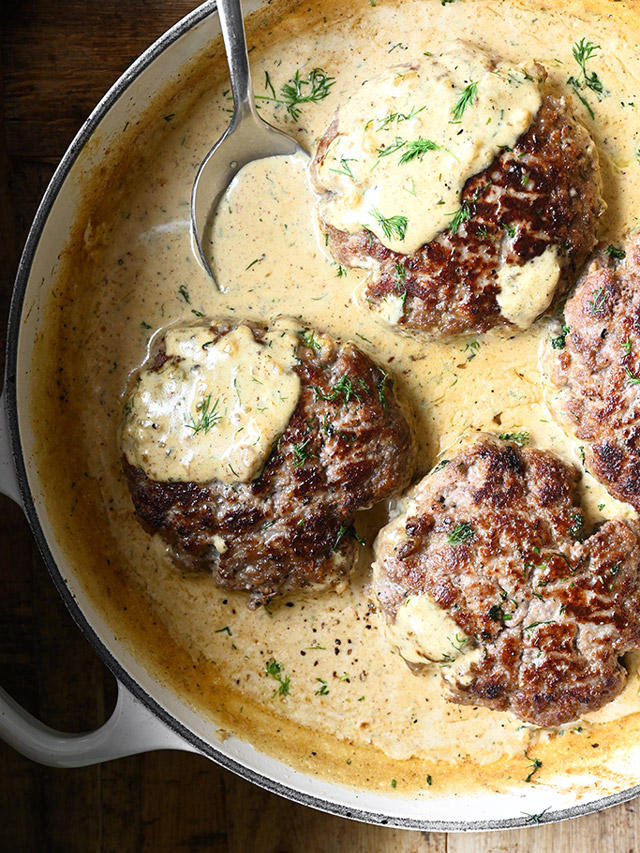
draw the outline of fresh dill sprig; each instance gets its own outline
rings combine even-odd
[[[401,241],[405,239],[408,223],[407,217],[402,215],[397,215],[390,217],[386,217],[376,208],[372,208],[369,212],[372,217],[378,222],[386,238],[390,240],[395,237]]]
[[[601,45],[594,44],[583,37],[580,41],[573,45],[572,54],[580,69],[580,73],[576,77],[572,75],[567,79],[567,84],[572,86],[576,95],[586,108],[591,118],[595,120],[595,112],[580,90],[587,88],[595,92],[599,99],[606,93],[602,82],[595,71],[588,73],[586,63],[595,56]]]
[[[380,131],[384,129],[390,124],[394,123],[398,124],[412,119],[426,109],[426,104],[419,108],[412,107],[409,113],[390,112],[383,119],[370,119],[365,126],[366,131],[371,123],[376,122],[377,124],[376,131]]]
[[[478,97],[477,91],[478,81],[473,81],[466,86],[453,108],[451,112],[453,123],[457,123],[461,122],[464,113],[467,107],[475,103]]]
[[[282,665],[274,659],[270,659],[265,666],[265,674],[270,677],[279,682],[279,686],[274,691],[272,698],[274,698],[278,695],[282,696],[282,697],[290,695],[290,676],[284,674],[283,671]]]
[[[603,85],[595,71],[589,74],[586,68],[586,63],[601,49],[600,46],[588,41],[584,37],[572,47],[572,52],[573,56],[580,68],[580,74],[577,81],[579,85],[581,81],[585,86],[598,94],[603,94]]]
[[[256,99],[268,101],[284,105],[293,119],[297,120],[301,114],[300,105],[310,103],[316,103],[326,98],[335,82],[335,78],[331,77],[321,68],[314,68],[304,79],[299,69],[295,73],[294,77],[282,85],[279,97],[267,73],[264,87],[272,93],[268,95],[255,95]]]
[[[565,348],[566,344],[566,338],[572,328],[568,324],[563,324],[561,329],[561,333],[557,336],[551,338],[551,345],[553,349],[561,350]]]
[[[451,545],[455,546],[471,540],[475,537],[475,529],[467,522],[461,522],[454,526],[447,536],[447,542]]]
[[[399,164],[402,165],[412,161],[417,158],[422,159],[425,153],[429,151],[440,150],[440,146],[431,140],[420,138],[406,143],[406,149],[399,160]]]
[[[381,147],[376,149],[376,152],[379,158],[385,157],[397,151],[408,143],[400,137],[396,136],[393,142],[386,146]]]
[[[625,250],[614,246],[611,244],[604,250],[604,254],[615,259],[621,259],[625,258],[626,254]]]
[[[449,228],[450,233],[456,234],[462,224],[470,220],[472,213],[470,204],[467,202],[463,202],[460,208],[452,215],[452,219]]]
[[[511,441],[515,443],[519,446],[523,446],[525,444],[530,440],[530,436],[529,432],[525,431],[513,433],[505,433],[499,434],[499,439],[506,441]]]
[[[326,394],[317,386],[313,386],[316,400],[319,399],[332,402],[339,398],[345,405],[353,396],[360,404],[362,400],[355,388],[352,380],[346,372],[340,378],[333,386],[330,393]]]
[[[352,169],[349,165],[350,162],[357,162],[357,158],[347,158],[341,157],[339,163],[340,161],[341,168],[332,168],[328,170],[337,174],[342,174],[346,176],[355,181]]]
[[[192,430],[194,435],[200,432],[207,434],[212,428],[218,424],[222,417],[217,410],[220,399],[216,399],[212,407],[211,402],[211,394],[209,394],[198,404],[196,408],[199,413],[197,421],[192,414],[191,423],[184,423],[186,427]]]
[[[293,463],[293,467],[296,468],[302,467],[307,460],[313,458],[314,454],[308,447],[308,445],[311,440],[311,435],[302,442],[298,444],[292,444],[294,458]]]

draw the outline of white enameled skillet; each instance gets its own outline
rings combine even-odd
[[[215,3],[207,2],[174,26],[132,65],[95,108],[64,156],[46,192],[31,229],[19,267],[10,313],[5,380],[0,413],[0,491],[22,505],[53,581],[74,619],[119,681],[119,698],[113,715],[103,727],[85,735],[67,735],[44,726],[13,701],[4,691],[0,691],[0,736],[25,755],[37,761],[59,767],[79,766],[155,749],[179,749],[202,753],[225,767],[277,794],[328,812],[373,823],[427,830],[458,831],[513,828],[531,825],[532,815],[538,815],[541,823],[582,815],[628,800],[640,792],[638,785],[603,798],[595,788],[592,796],[583,794],[589,779],[574,779],[550,787],[520,788],[500,795],[490,791],[427,799],[356,791],[304,774],[232,737],[220,742],[211,723],[196,715],[181,698],[162,686],[136,659],[135,651],[115,638],[98,610],[94,607],[64,558],[52,532],[32,454],[33,440],[29,414],[29,376],[34,342],[43,307],[56,270],[59,255],[69,237],[83,180],[108,154],[109,144],[128,121],[133,121],[190,59],[204,51],[219,33]],[[630,747],[622,762],[626,768],[640,765],[638,749]],[[260,5],[246,2],[245,14]]]

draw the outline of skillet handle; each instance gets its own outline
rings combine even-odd
[[[95,764],[122,757],[160,749],[175,749],[194,752],[198,751],[156,717],[125,688],[118,682],[118,697],[116,706],[112,715],[103,726],[92,732],[79,734],[64,733],[46,726],[25,710],[0,687],[0,737],[21,754],[41,764],[56,767],[79,767]]]
[[[23,708],[0,687],[0,738],[25,756],[42,764],[59,767],[76,767],[89,765],[125,756],[158,749],[176,749],[197,752],[191,745],[161,721],[118,682],[118,700],[112,716],[103,726],[92,732],[80,734],[71,734],[57,731],[43,724]],[[4,392],[0,398],[0,492],[13,500],[23,508],[19,483],[16,475],[9,435]]]

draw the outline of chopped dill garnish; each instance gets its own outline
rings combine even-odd
[[[352,380],[346,372],[333,386],[330,393],[326,394],[317,386],[312,386],[314,390],[315,399],[321,399],[332,402],[339,398],[343,404],[347,404],[353,396],[360,404],[363,401],[355,389]]]
[[[462,224],[470,220],[472,213],[470,204],[467,202],[463,202],[460,208],[452,215],[452,219],[449,228],[450,233],[456,234]]]
[[[340,162],[342,168],[332,168],[328,170],[337,174],[342,174],[348,177],[352,180],[355,180],[351,167],[349,165],[350,162],[357,162],[356,158],[346,158],[342,157],[339,162]]]
[[[405,114],[397,112],[388,113],[383,119],[372,119],[367,122],[364,129],[367,130],[372,121],[377,123],[376,131],[380,131],[384,129],[390,124],[394,123],[399,124],[405,121],[412,119],[417,115],[426,109],[426,104],[419,108],[413,107],[409,113]]]
[[[385,157],[397,151],[406,145],[406,141],[397,136],[391,144],[376,149],[379,158]]]
[[[219,400],[218,398],[211,406],[211,394],[209,394],[195,407],[199,414],[197,421],[192,414],[191,423],[186,423],[183,425],[192,430],[194,435],[200,432],[207,434],[212,428],[218,424],[222,417],[217,411]]]
[[[605,309],[609,294],[605,288],[602,287],[593,292],[592,297],[589,301],[591,308],[592,314],[596,315],[602,313]]]
[[[526,749],[524,753],[527,760],[531,763],[531,767],[530,771],[526,777],[525,782],[529,783],[534,775],[543,765],[541,760],[537,758],[530,758]]]
[[[625,250],[614,246],[611,244],[604,250],[604,254],[605,254],[615,259],[621,259],[625,258],[626,254]]]
[[[344,537],[348,535],[355,539],[360,545],[366,545],[363,539],[357,535],[354,525],[341,524],[337,534],[335,542],[332,549],[333,551],[337,550]]]
[[[586,63],[602,48],[584,38],[574,44],[572,50],[573,56],[581,71],[577,77],[569,76],[566,83],[572,86],[575,93],[587,110],[591,118],[595,120],[595,114],[591,106],[580,90],[587,88],[596,93],[599,99],[606,93],[600,79],[595,71],[588,73]]]
[[[401,215],[397,215],[390,217],[386,217],[376,208],[372,208],[369,212],[372,217],[378,222],[386,238],[390,240],[395,237],[401,241],[405,239],[408,223],[407,217]]]
[[[302,342],[305,347],[311,349],[320,349],[320,345],[315,338],[313,330],[308,330],[304,331],[298,331]]]
[[[320,688],[315,691],[315,695],[328,695],[330,691],[328,687],[327,681],[321,678],[316,678],[316,682],[320,682]]]
[[[475,102],[478,96],[477,93],[478,81],[473,81],[466,86],[453,108],[451,113],[453,118],[453,122],[457,123],[461,122],[462,117],[467,107]]]
[[[282,696],[282,697],[290,695],[290,677],[283,673],[282,665],[274,659],[270,659],[265,666],[265,674],[270,677],[279,682],[279,686],[274,691],[272,698],[274,698],[278,695]]]
[[[529,432],[525,431],[513,433],[503,433],[499,435],[499,439],[506,441],[511,441],[515,443],[519,446],[523,446],[525,444],[530,440],[530,436]]]
[[[560,335],[555,337],[551,338],[551,344],[552,348],[560,350],[565,348],[566,342],[566,338],[571,328],[568,324],[563,324]]]
[[[314,457],[313,453],[307,446],[311,440],[311,435],[306,440],[298,444],[292,444],[294,458],[293,465],[295,468],[302,467],[307,460]]]
[[[581,536],[584,523],[584,519],[581,513],[572,513],[570,517],[572,523],[568,531],[569,536],[573,539],[581,541]]]
[[[295,71],[295,76],[281,86],[280,95],[276,95],[275,89],[267,73],[264,87],[272,93],[268,95],[255,95],[256,99],[270,101],[284,105],[287,111],[294,120],[298,119],[301,113],[299,105],[309,103],[316,103],[326,98],[335,82],[335,78],[331,77],[321,68],[314,68],[305,78],[301,76],[300,70]]]
[[[455,546],[471,540],[475,537],[475,529],[467,522],[462,522],[455,525],[451,531],[447,534],[447,541],[450,545]]]
[[[406,143],[406,148],[399,160],[399,164],[403,165],[412,161],[417,158],[421,160],[426,152],[436,150],[440,150],[440,146],[431,140],[419,138]]]

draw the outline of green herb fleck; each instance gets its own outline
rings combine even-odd
[[[196,407],[196,411],[200,413],[197,421],[192,414],[191,423],[184,423],[186,427],[192,430],[194,435],[200,432],[207,434],[212,428],[218,424],[222,417],[217,411],[219,400],[218,398],[211,406],[211,394],[208,394]]]
[[[571,327],[567,324],[563,324],[560,335],[555,337],[551,338],[551,344],[552,348],[560,350],[565,348],[566,342],[566,338],[570,331]]]
[[[526,749],[524,755],[531,764],[531,768],[529,773],[526,777],[524,781],[528,783],[534,775],[542,766],[542,761],[537,758],[530,758]]]
[[[316,678],[316,681],[321,683],[319,689],[315,691],[315,695],[319,695],[321,696],[329,694],[329,690],[328,686],[327,681],[321,678]]]
[[[593,315],[601,314],[605,309],[609,295],[606,288],[602,287],[593,292],[592,297],[589,301],[589,304]]]
[[[611,592],[614,586],[616,577],[621,567],[622,562],[620,561],[614,565],[611,569],[611,582],[608,588]]]
[[[227,633],[231,637],[232,633],[228,625],[224,627],[216,630],[215,633]]]
[[[314,350],[314,349],[319,350],[321,346],[315,338],[313,330],[305,330],[299,332],[300,337],[303,344],[306,348]]]
[[[610,244],[604,251],[604,255],[605,254],[615,259],[621,259],[625,258],[626,254],[625,250],[614,246],[615,245]]]
[[[626,383],[633,385],[640,384],[640,377],[636,376],[627,368],[625,368],[626,376]]]
[[[298,444],[292,444],[294,459],[293,464],[294,468],[302,467],[307,460],[314,457],[314,454],[307,446],[311,440],[311,435],[306,440]]]
[[[297,120],[301,114],[300,105],[310,103],[316,103],[326,98],[335,82],[335,78],[331,77],[322,68],[315,68],[304,78],[298,69],[293,78],[283,84],[280,90],[280,96],[277,96],[270,78],[266,74],[265,88],[272,93],[268,95],[255,95],[256,99],[261,100],[271,101],[285,106],[292,119]]]
[[[335,384],[329,394],[325,394],[318,386],[312,386],[315,394],[315,399],[321,399],[332,402],[338,399],[344,404],[348,403],[353,396],[360,404],[362,400],[355,388],[352,380],[346,372]]]
[[[581,535],[584,524],[584,519],[581,513],[572,513],[570,517],[572,523],[568,531],[570,537],[581,542]]]
[[[544,621],[536,621],[528,625],[523,628],[524,631],[531,631],[536,628],[543,625],[556,624],[555,620],[548,620]]]
[[[467,202],[463,202],[460,208],[456,212],[452,214],[452,219],[449,228],[450,233],[456,234],[462,224],[470,220],[472,213],[470,204]]]
[[[406,143],[406,148],[399,160],[399,164],[403,165],[412,161],[417,158],[421,160],[426,152],[436,150],[440,150],[440,146],[428,139],[418,138],[417,140],[411,141]]]
[[[290,677],[284,674],[283,671],[282,665],[274,659],[270,659],[265,666],[265,674],[277,681],[279,685],[274,691],[272,698],[274,698],[278,695],[282,696],[282,697],[290,695]]]
[[[519,446],[523,446],[525,444],[530,440],[530,436],[529,432],[525,431],[510,433],[505,433],[499,434],[499,439],[506,441],[511,441],[515,443]]]
[[[401,215],[397,215],[390,217],[386,217],[376,208],[372,208],[369,213],[377,222],[380,226],[386,238],[390,240],[395,237],[401,241],[405,239],[408,223],[407,217]]]
[[[461,122],[462,117],[467,107],[475,102],[478,96],[477,93],[478,81],[473,81],[466,86],[452,110],[453,123],[457,123]]]
[[[447,534],[447,540],[450,545],[455,546],[471,540],[475,537],[475,531],[471,525],[467,522],[462,522],[455,525],[451,531]]]
[[[332,550],[335,552],[338,548],[343,538],[348,535],[355,539],[359,544],[364,546],[366,544],[362,538],[357,535],[354,525],[348,525],[342,524],[338,531],[334,545]]]

